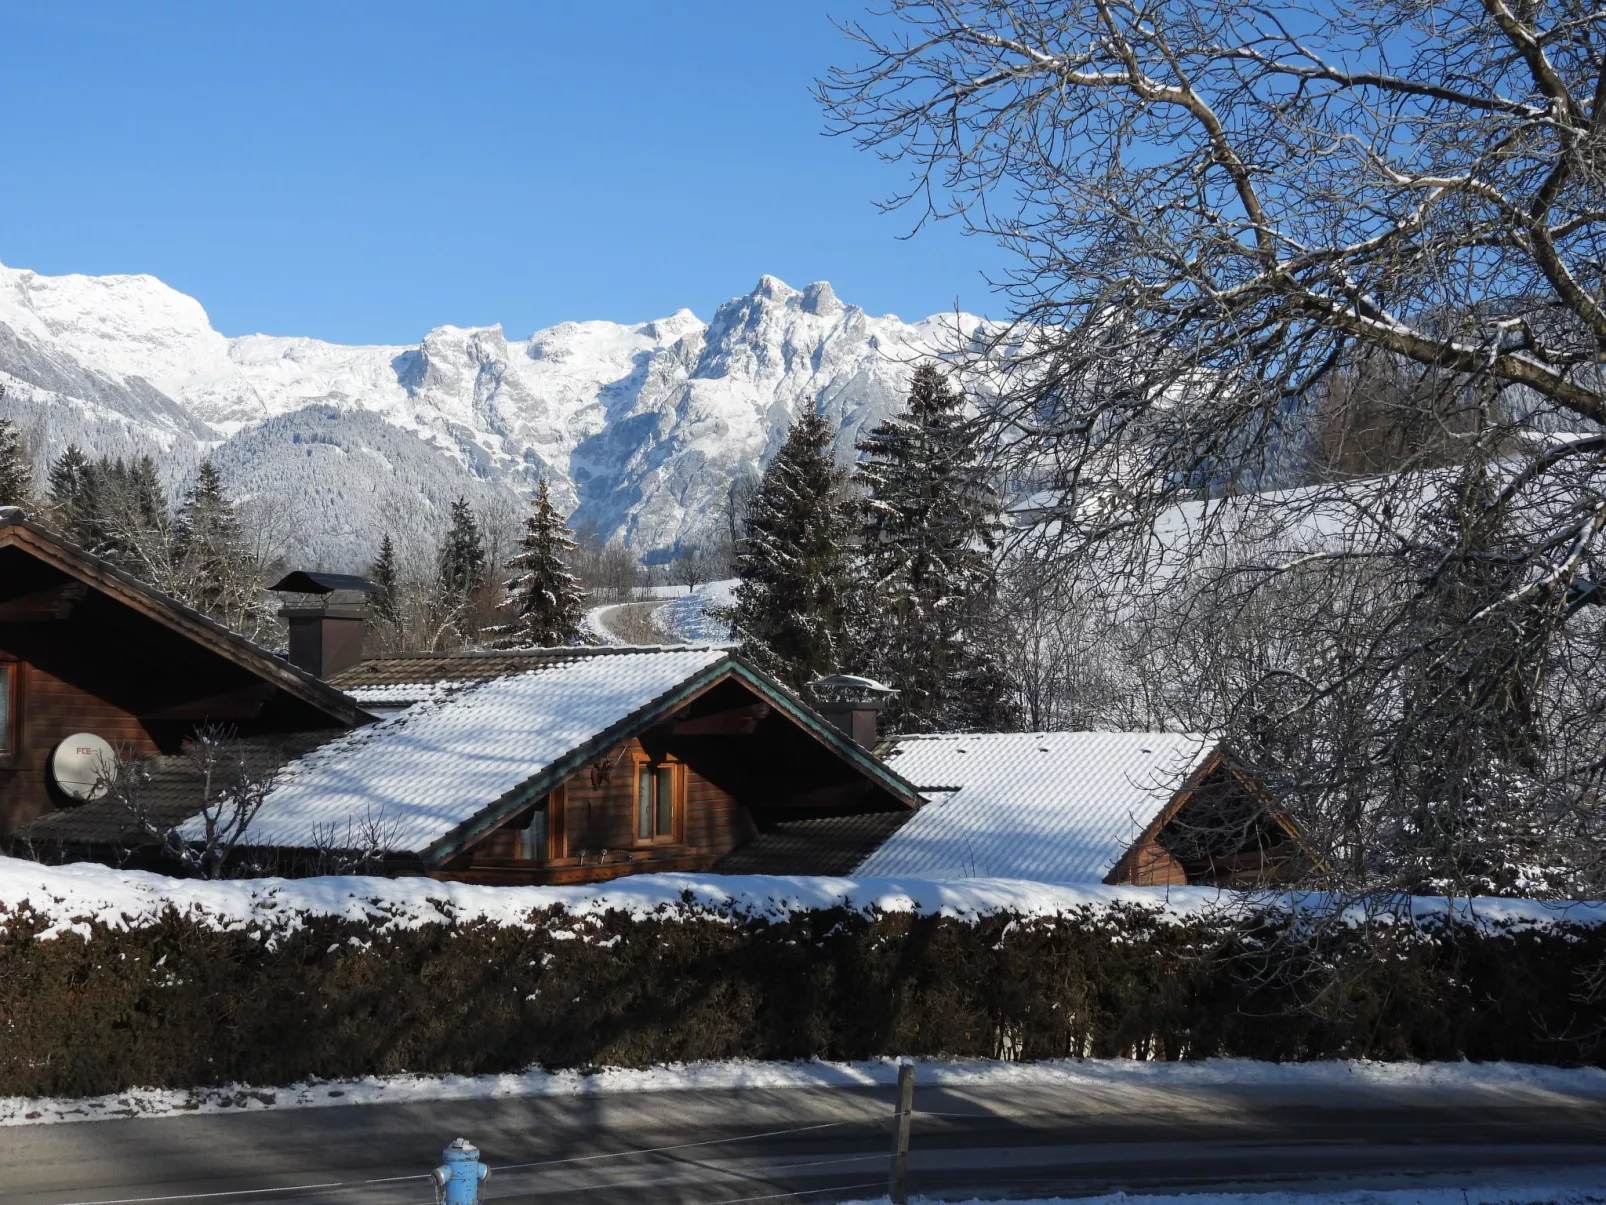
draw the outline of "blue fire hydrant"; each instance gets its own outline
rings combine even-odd
[[[479,1183],[487,1178],[490,1169],[479,1161],[479,1150],[465,1138],[457,1138],[443,1150],[443,1164],[432,1172],[438,1205],[477,1205],[479,1194]]]

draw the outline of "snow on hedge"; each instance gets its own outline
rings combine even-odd
[[[85,863],[56,867],[0,856],[0,919],[26,906],[48,919],[45,938],[69,932],[87,934],[93,920],[120,929],[152,924],[170,908],[224,930],[255,925],[269,931],[293,931],[306,916],[333,916],[386,928],[414,928],[434,922],[464,923],[482,921],[514,926],[534,924],[554,907],[575,918],[617,911],[639,919],[651,916],[781,919],[805,911],[844,907],[866,914],[893,912],[943,915],[969,921],[1000,913],[1035,918],[1122,905],[1150,909],[1180,918],[1242,908],[1242,897],[1208,888],[1074,887],[1005,879],[925,880],[906,878],[852,878],[686,874],[636,875],[594,885],[539,887],[493,887],[420,878],[333,876],[296,879],[185,880]],[[1505,925],[1596,924],[1606,921],[1606,903],[1479,899],[1455,901],[1456,913],[1479,922]],[[1421,897],[1410,903],[1421,917],[1445,913],[1445,900]],[[1314,902],[1307,897],[1294,901],[1307,908]]]

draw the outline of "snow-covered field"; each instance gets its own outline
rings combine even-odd
[[[731,639],[730,626],[708,614],[709,607],[730,605],[737,578],[701,584],[693,593],[683,593],[671,599],[652,613],[651,623],[669,639],[689,643],[721,643]]]
[[[637,875],[593,885],[538,887],[493,887],[428,879],[336,876],[295,879],[186,880],[86,863],[58,867],[0,856],[0,916],[26,905],[49,920],[45,938],[68,932],[87,933],[91,920],[122,928],[152,923],[170,907],[224,930],[256,925],[267,933],[294,931],[307,916],[334,916],[387,928],[413,928],[433,922],[487,921],[508,925],[527,925],[556,906],[574,918],[614,911],[633,916],[782,918],[803,911],[845,906],[863,912],[915,912],[971,920],[1004,912],[1035,918],[1119,905],[1147,908],[1178,917],[1241,906],[1241,896],[1209,888],[1073,887],[1020,880],[976,878],[944,881],[901,878],[718,875],[711,873]],[[1453,901],[1418,896],[1410,905],[1416,915],[1442,914],[1448,906],[1465,919],[1507,925],[1594,924],[1606,922],[1606,901],[1549,902],[1491,898]],[[1311,899],[1289,901],[1309,907]]]
[[[0,1098],[0,1126],[189,1114],[417,1102],[681,1091],[890,1086],[897,1082],[899,1060],[883,1059],[849,1063],[728,1061],[670,1065],[646,1069],[605,1068],[586,1072],[530,1070],[521,1073],[478,1076],[391,1076],[273,1086],[234,1085],[194,1090],[145,1089],[85,1099]],[[1498,1092],[1503,1103],[1545,1105],[1606,1103],[1606,1070],[1505,1063],[1416,1064],[1357,1061],[1278,1064],[1239,1059],[1163,1062],[1088,1059],[1017,1063],[980,1060],[946,1061],[913,1059],[918,1084],[960,1089],[1001,1085],[1046,1088],[1072,1093],[1123,1088],[1239,1088],[1341,1090],[1390,1089],[1449,1094],[1460,1100]]]

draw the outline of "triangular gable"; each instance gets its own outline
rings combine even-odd
[[[17,508],[0,508],[0,549],[15,548],[139,613],[144,617],[189,640],[325,714],[346,728],[371,718],[346,695],[258,645],[22,516]]]

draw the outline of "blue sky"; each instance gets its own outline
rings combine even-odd
[[[903,183],[902,174],[840,138],[827,138],[809,84],[832,63],[855,57],[829,15],[858,15],[865,0],[702,0],[585,4],[545,2],[364,3],[0,0],[1,262],[50,274],[147,272],[198,298],[224,333],[306,334],[341,342],[413,342],[434,325],[503,323],[510,337],[565,319],[647,320],[687,305],[703,317],[768,271],[796,285],[828,278],[845,300],[910,319],[953,307],[1000,311],[982,276],[1002,267],[998,250],[945,224],[904,241],[912,215],[879,213],[873,204]]]

